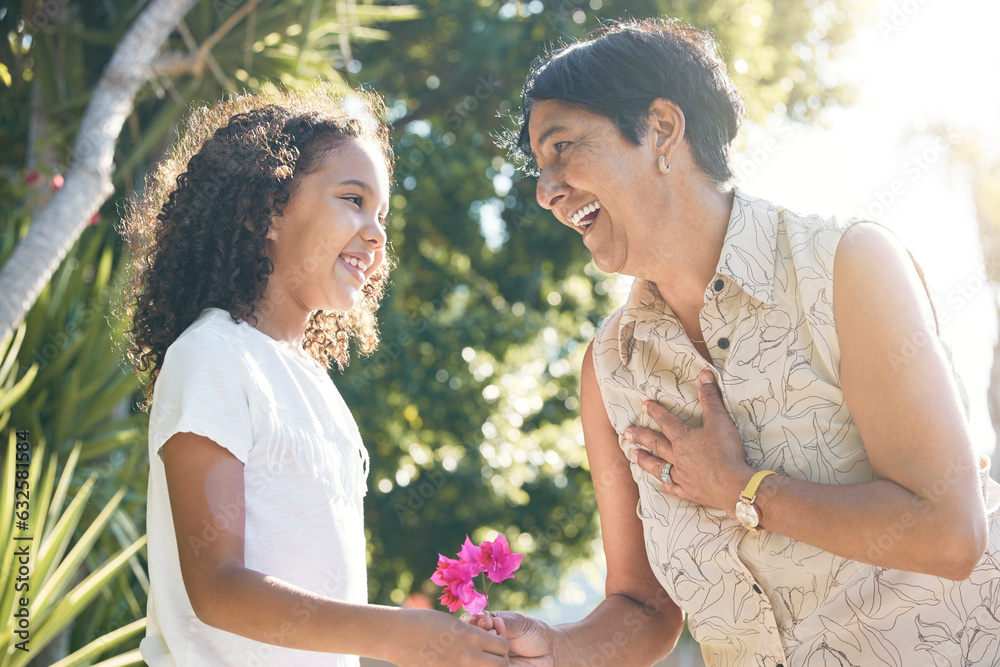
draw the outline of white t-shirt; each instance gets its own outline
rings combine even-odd
[[[149,427],[150,466],[147,519],[150,584],[147,633],[140,646],[143,659],[153,667],[247,666],[332,667],[359,666],[359,658],[285,648],[255,641],[204,624],[194,614],[182,579],[167,486],[160,448],[174,433],[187,432],[205,436],[232,452],[244,465],[245,497],[245,566],[324,596],[359,604],[367,603],[366,545],[363,527],[363,506],[369,459],[349,410],[326,371],[310,359],[244,323],[235,323],[226,311],[209,308],[168,348],[155,387]],[[287,642],[311,611],[303,606],[279,629],[275,644]],[[215,511],[223,527],[233,509],[220,506]],[[214,537],[209,526],[201,537],[208,544]]]

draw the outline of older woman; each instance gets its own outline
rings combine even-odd
[[[599,509],[608,569],[606,600],[580,624],[552,627],[518,614],[502,614],[496,624],[526,665],[653,664],[674,646],[685,615],[709,666],[1000,665],[1000,495],[970,441],[966,405],[918,269],[894,235],[874,223],[849,224],[798,214],[730,187],[729,145],[738,131],[743,106],[707,34],[669,21],[613,25],[598,38],[561,49],[534,70],[524,87],[520,144],[538,166],[537,200],[583,240],[599,269],[636,277],[626,304],[604,322],[587,352],[582,369],[582,421]]]

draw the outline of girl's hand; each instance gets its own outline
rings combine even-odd
[[[454,667],[505,666],[510,664],[507,656],[509,649],[508,641],[496,634],[463,622],[448,614],[437,611],[421,609],[403,609],[398,611],[399,620],[390,631],[387,653],[388,659],[402,667]]]
[[[463,620],[484,630],[495,632],[510,641],[510,666],[515,667],[552,667],[556,666],[555,651],[556,637],[558,630],[541,621],[513,612],[493,612],[487,615],[474,616],[467,614],[463,615]]]
[[[666,492],[683,499],[706,506],[722,510],[733,516],[739,495],[755,471],[746,463],[742,437],[725,408],[720,391],[710,371],[703,371],[698,379],[698,392],[704,415],[702,428],[689,427],[662,406],[652,401],[644,402],[643,407],[663,433],[635,426],[626,429],[624,436],[644,449],[636,449],[632,459],[646,472],[655,478]],[[661,473],[666,464],[670,464],[669,475],[670,483],[662,482]]]

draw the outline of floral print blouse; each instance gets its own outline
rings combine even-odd
[[[626,304],[603,323],[594,340],[594,360],[602,396],[612,424],[620,436],[629,425],[657,428],[641,409],[642,400],[655,399],[688,424],[702,424],[695,377],[707,367],[714,373],[729,411],[743,437],[748,462],[752,467],[825,484],[853,484],[875,479],[871,465],[840,388],[840,352],[833,311],[833,270],[836,247],[847,226],[815,216],[802,216],[736,190],[728,231],[715,276],[707,287],[700,322],[713,363],[709,363],[695,349],[677,319],[650,283],[636,279]],[[1000,665],[1000,486],[988,478],[989,459],[982,457],[980,480],[989,515],[990,537],[986,555],[969,579],[961,582],[849,560],[770,531],[750,532],[722,511],[690,503],[662,492],[658,482],[632,463],[648,559],[660,584],[687,615],[690,631],[701,646],[706,663],[712,667],[899,666]],[[619,438],[626,455],[633,445]],[[892,541],[893,527],[887,528],[885,540]]]

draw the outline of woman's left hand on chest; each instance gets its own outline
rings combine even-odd
[[[625,438],[639,446],[632,454],[632,459],[668,493],[686,500],[725,511],[733,516],[739,494],[755,471],[746,463],[744,445],[741,435],[723,403],[720,389],[711,372],[706,370],[698,377],[698,393],[704,416],[702,427],[690,427],[653,400],[644,402],[643,409],[660,429],[661,433],[637,426],[630,426],[624,433]],[[662,471],[668,465],[668,483],[663,481]]]

